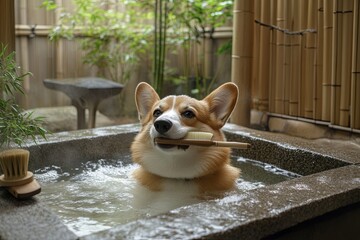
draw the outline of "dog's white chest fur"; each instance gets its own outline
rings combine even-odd
[[[140,209],[145,209],[148,213],[152,215],[166,212],[179,207],[197,203],[202,202],[198,197],[198,186],[191,181],[172,179],[167,179],[162,182],[163,189],[160,191],[152,191],[145,187],[140,184],[137,184],[134,190],[134,195],[133,204],[135,208]]]
[[[200,158],[199,154],[191,149],[186,150],[186,152],[174,153],[165,153],[155,149],[151,151],[144,153],[143,166],[150,172],[157,175],[167,178],[193,178],[198,175],[201,171],[202,166],[199,161],[195,161]]]

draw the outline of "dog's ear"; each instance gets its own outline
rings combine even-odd
[[[238,97],[238,87],[233,83],[229,82],[222,85],[216,89],[212,92],[206,97],[203,99],[209,104],[210,110],[210,118],[215,121],[217,127],[220,128],[226,123],[232,112],[236,104]]]
[[[144,118],[148,113],[151,109],[154,104],[154,103],[160,99],[158,95],[154,89],[148,84],[144,82],[140,82],[136,88],[135,93],[135,100],[138,113],[139,117],[139,119],[141,122],[145,119]]]

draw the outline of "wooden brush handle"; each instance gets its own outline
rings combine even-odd
[[[237,142],[218,141],[212,141],[215,146],[220,147],[227,147],[241,149],[247,149],[251,147],[251,145],[249,143]]]
[[[227,147],[241,149],[246,149],[250,147],[251,145],[247,143],[237,142],[216,141],[208,140],[188,139],[173,139],[159,138],[155,138],[155,142],[159,144],[180,145],[192,145],[208,147],[209,146],[223,147]]]
[[[173,139],[159,138],[155,138],[155,142],[159,144],[179,145],[188,145],[205,146],[210,146],[214,145],[212,141],[206,140],[188,139]]]
[[[33,181],[27,184],[19,186],[14,186],[6,187],[6,188],[15,198],[19,199],[23,199],[31,197],[41,192],[41,187],[38,182],[34,179]]]

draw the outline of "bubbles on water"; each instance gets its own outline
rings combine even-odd
[[[131,174],[138,166],[134,164],[125,164],[120,160],[109,160],[101,159],[97,161],[88,162],[67,170],[57,166],[50,166],[35,171],[36,177],[42,186],[42,193],[38,197],[49,206],[53,211],[57,212],[67,226],[79,236],[83,236],[95,232],[107,229],[117,225],[129,222],[138,219],[151,216],[152,209],[138,208],[133,205],[134,196],[134,190],[136,183]],[[221,204],[229,204],[235,201],[239,201],[243,198],[245,193],[251,190],[291,178],[287,172],[270,165],[248,159],[240,158],[235,158],[242,171],[240,177],[236,183],[236,189],[226,194],[223,198],[219,199]],[[213,194],[209,198],[205,197],[189,203],[190,204],[203,201],[207,199],[214,199]],[[167,201],[163,203],[156,203],[156,207],[163,207],[168,205]],[[151,200],[158,199],[149,194]],[[156,209],[156,214],[162,210]],[[168,211],[170,209],[164,209],[162,212]]]
[[[61,168],[61,167],[53,165],[53,166],[42,168],[44,169],[39,169],[34,172],[36,175],[37,180],[38,180],[41,182],[57,182],[62,180],[65,179],[71,175],[67,172],[64,172]]]
[[[88,162],[84,164],[79,168],[74,168],[67,172],[63,172],[60,167],[54,166],[48,167],[35,171],[36,177],[42,185],[42,194],[39,196],[50,208],[59,213],[67,226],[77,234],[82,236],[95,231],[100,231],[109,228],[114,225],[114,221],[117,223],[123,223],[137,218],[139,213],[131,210],[129,203],[132,197],[131,191],[135,181],[129,176],[136,166],[132,165],[123,166],[120,161],[100,160],[95,162]],[[125,215],[125,219],[120,218]]]

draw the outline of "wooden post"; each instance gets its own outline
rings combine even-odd
[[[359,31],[360,23],[360,5],[359,1],[354,1],[353,34],[353,44],[352,67],[351,90],[351,114],[350,127],[354,129],[360,129],[360,39],[360,29]]]
[[[324,24],[323,29],[324,27],[323,35],[324,33],[323,42],[323,66],[322,87],[322,113],[321,120],[326,121],[330,121],[331,97],[331,89],[332,67],[332,54],[333,50],[332,45],[333,23],[333,1],[325,0],[323,7],[324,15],[323,13],[324,19]]]
[[[1,0],[0,3],[0,30],[1,28],[0,35],[0,43],[7,45],[7,54],[11,53],[11,52],[15,51],[15,19],[14,4],[14,0]]]
[[[270,65],[270,51],[271,47],[270,42],[271,30],[266,27],[260,27],[259,46],[259,82],[258,86],[259,88],[258,95],[259,93],[258,104],[258,109],[265,112],[269,111],[269,87]],[[261,11],[260,18],[261,22],[266,23],[271,23],[270,14],[270,1],[266,0],[261,0]]]
[[[254,5],[253,0],[236,0],[234,3],[234,12],[233,17],[234,21],[233,28],[233,39],[232,62],[232,72],[231,77],[232,81],[238,85],[239,89],[239,97],[237,105],[232,116],[232,122],[244,126],[248,126],[250,125],[251,85],[251,74],[252,52],[254,20]]]

